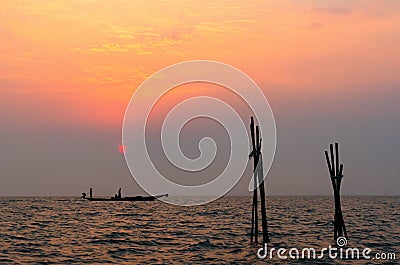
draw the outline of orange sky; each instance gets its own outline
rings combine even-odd
[[[262,88],[273,110],[277,125],[278,138],[276,158],[270,173],[269,191],[276,194],[330,194],[330,187],[322,176],[326,170],[321,151],[330,142],[339,140],[343,146],[346,170],[348,184],[344,186],[344,194],[398,194],[398,158],[400,127],[398,121],[400,90],[400,0],[355,1],[318,0],[246,1],[119,1],[67,0],[63,1],[27,0],[0,1],[0,145],[0,194],[49,194],[49,190],[57,194],[80,194],[82,188],[97,182],[99,192],[105,194],[116,185],[130,187],[132,181],[117,148],[121,141],[121,127],[125,109],[134,91],[147,77],[166,66],[188,60],[214,60],[229,64],[245,72]],[[247,182],[238,188],[238,195],[247,192]],[[166,107],[187,95],[178,94]],[[197,94],[206,93],[214,86],[205,86]],[[52,187],[40,185],[42,182],[53,183]],[[299,179],[294,187],[288,185]],[[189,93],[178,89],[175,93]],[[361,188],[360,181],[367,184]],[[173,92],[166,99],[174,97]]]
[[[278,84],[288,88],[281,91],[281,97],[289,93],[298,93],[297,89],[301,88],[303,96],[321,89],[329,91],[356,84],[390,82],[397,80],[396,69],[400,69],[400,38],[398,2],[366,1],[344,2],[338,5],[336,1],[270,1],[266,3],[255,1],[206,2],[198,1],[122,1],[117,4],[107,1],[1,1],[0,6],[0,51],[1,95],[26,96],[48,102],[57,101],[62,96],[60,115],[64,118],[86,123],[120,124],[122,112],[132,93],[143,80],[156,71],[171,64],[192,59],[211,59],[231,64],[246,72],[267,91],[265,84]],[[17,84],[21,86],[20,91],[9,91],[4,84]]]

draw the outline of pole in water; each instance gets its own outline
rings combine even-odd
[[[328,151],[325,151],[325,156],[330,176],[334,194],[335,207],[334,218],[334,240],[336,241],[338,237],[342,237],[343,236],[347,238],[347,234],[345,226],[342,212],[341,208],[340,193],[341,183],[343,176],[343,164],[340,164],[339,157],[339,144],[335,142],[335,149],[333,145],[334,144],[330,144],[330,157]]]
[[[91,187],[90,190],[89,195],[91,199],[93,195],[93,191]]]
[[[260,189],[261,209],[262,227],[263,243],[268,243],[269,241],[267,222],[266,208],[265,201],[265,192],[263,176],[263,170],[261,148],[261,144],[262,140],[260,134],[259,126],[254,127],[254,119],[255,118],[251,117],[250,127],[252,142],[252,151],[249,156],[249,159],[253,157],[254,161],[254,168],[253,172],[254,176],[254,189],[253,194],[252,213],[252,217],[251,238],[250,242],[253,243],[253,233],[254,235],[254,243],[257,244],[258,242],[258,207],[257,203],[258,199],[258,195],[257,190]]]
[[[253,233],[254,235],[254,243],[258,244],[258,212],[257,199],[258,201],[257,194],[257,189],[255,188],[253,192],[252,213],[252,221],[251,238],[251,242],[253,242]],[[253,172],[254,178],[254,184],[256,188],[257,186],[257,181],[256,174],[257,162],[255,158],[256,154],[255,135],[254,124],[254,120],[252,116],[251,118],[250,129],[251,133],[252,143],[252,151],[249,156],[249,158],[254,157],[254,168]]]

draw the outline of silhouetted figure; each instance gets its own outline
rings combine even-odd
[[[86,194],[84,191],[82,194],[83,199],[84,198],[85,199],[87,195]]]
[[[119,188],[118,193],[118,198],[121,199],[122,197],[121,192],[121,188]]]

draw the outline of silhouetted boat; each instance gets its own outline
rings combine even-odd
[[[84,198],[90,201],[153,201],[157,198],[166,197],[168,197],[168,194],[162,194],[164,195],[152,196],[141,196],[127,197],[117,198],[113,197],[109,198]]]
[[[121,194],[121,187],[118,191],[118,194],[115,194],[115,196],[110,198],[104,198],[98,197],[96,198],[92,196],[92,188],[90,188],[90,190],[89,197],[86,197],[86,193],[82,193],[82,198],[83,198],[90,201],[153,201],[158,198],[164,197],[168,197],[168,194],[164,194],[155,196],[142,196],[126,197],[122,197]]]

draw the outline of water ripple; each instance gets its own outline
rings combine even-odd
[[[0,217],[0,264],[30,263],[57,264],[84,263],[129,264],[136,263],[169,264],[174,263],[214,264],[229,263],[243,264],[266,263],[257,258],[256,252],[259,246],[249,246],[251,219],[251,197],[226,197],[204,206],[179,207],[157,202],[94,203],[74,198],[0,198],[0,206],[2,210]],[[267,197],[268,223],[272,247],[300,248],[305,247],[314,247],[319,249],[333,245],[333,201],[331,197]],[[400,253],[398,244],[400,240],[399,205],[400,197],[344,197],[342,202],[345,222],[349,235],[349,246],[361,248],[368,247],[376,251]],[[291,264],[314,264],[309,260],[291,260]],[[334,264],[342,262],[325,259],[320,264]],[[364,260],[357,263],[364,264]]]

